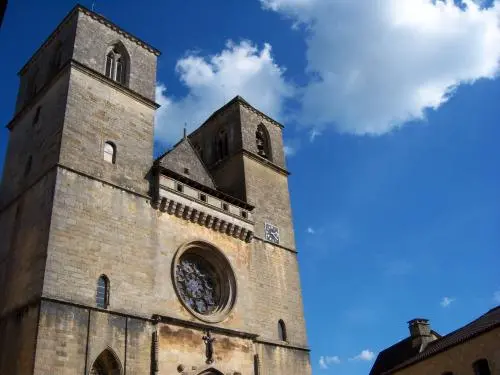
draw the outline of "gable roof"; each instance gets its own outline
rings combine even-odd
[[[500,327],[500,305],[489,311],[470,323],[433,342],[429,343],[425,350],[390,370],[387,374],[392,373],[392,371],[396,371],[432,356],[471,339],[495,328]]]
[[[189,138],[185,137],[171,149],[156,159],[156,163],[167,169],[171,170],[179,175],[183,175],[200,184],[216,190],[216,185],[211,175],[197,152],[194,148]]]
[[[379,353],[371,370],[369,374],[372,375],[377,375],[382,374],[387,371],[395,367],[400,364],[404,361],[418,354],[419,352],[419,348],[412,345],[412,337],[408,337],[403,340],[395,344]]]
[[[370,372],[370,375],[391,374],[396,371],[414,364],[429,357],[473,338],[492,329],[500,326],[500,306],[497,306],[470,323],[454,331],[447,335],[440,337],[436,332],[432,331],[434,335],[439,336],[437,340],[430,342],[422,352],[419,352],[418,348],[412,348],[412,338],[409,337],[380,352]]]

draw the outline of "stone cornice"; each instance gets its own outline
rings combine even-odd
[[[18,75],[24,74],[32,62],[36,60],[38,56],[50,43],[59,33],[64,26],[76,15],[80,12],[94,19],[110,28],[145,49],[159,57],[161,53],[159,50],[151,46],[145,42],[129,33],[107,19],[101,15],[98,14],[79,4],[77,4],[66,16],[56,28],[48,37],[23,66],[19,71]]]
[[[90,10],[79,4],[74,8],[80,11],[84,14],[96,20],[101,23],[110,28],[114,31],[122,35],[126,38],[132,41],[143,48],[156,55],[156,56],[160,56],[161,52],[147,43],[129,33],[106,18],[99,14]]]
[[[204,205],[199,202],[195,202],[191,198],[164,186],[158,186],[158,196],[153,205],[162,212],[166,212],[177,217],[206,227],[213,230],[241,240],[249,243],[252,241],[254,233],[253,228],[253,224],[234,216]]]
[[[150,99],[143,96],[135,91],[112,80],[101,73],[96,71],[77,61],[72,59],[71,62],[71,66],[82,72],[87,74],[92,77],[104,83],[105,83],[123,93],[141,102],[151,108],[156,110],[161,106]]]
[[[245,149],[242,149],[241,152],[246,156],[260,163],[269,167],[279,173],[285,176],[289,176],[291,173],[285,169],[262,157],[256,154]]]
[[[259,337],[254,340],[256,343],[260,343],[260,344],[277,346],[285,348],[310,352],[310,348],[309,347],[296,344],[294,344],[282,341],[278,341],[267,339],[264,338],[259,336]]]

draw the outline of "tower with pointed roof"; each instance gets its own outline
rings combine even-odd
[[[13,120],[8,124],[10,135],[0,197],[0,286],[0,374],[76,374],[109,375],[142,374],[279,374],[306,375],[311,373],[305,328],[282,135],[283,126],[238,96],[215,112],[194,133],[185,136],[170,150],[153,161],[156,64],[159,51],[98,14],[78,5],[73,9],[19,72],[20,84]]]

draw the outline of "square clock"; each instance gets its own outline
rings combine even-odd
[[[279,244],[279,239],[280,241],[279,235],[279,231],[278,227],[274,226],[274,225],[269,223],[265,223],[265,240],[277,244]]]

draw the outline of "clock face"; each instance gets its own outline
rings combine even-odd
[[[279,244],[279,231],[278,227],[268,223],[265,223],[265,239],[270,242],[274,243]]]

